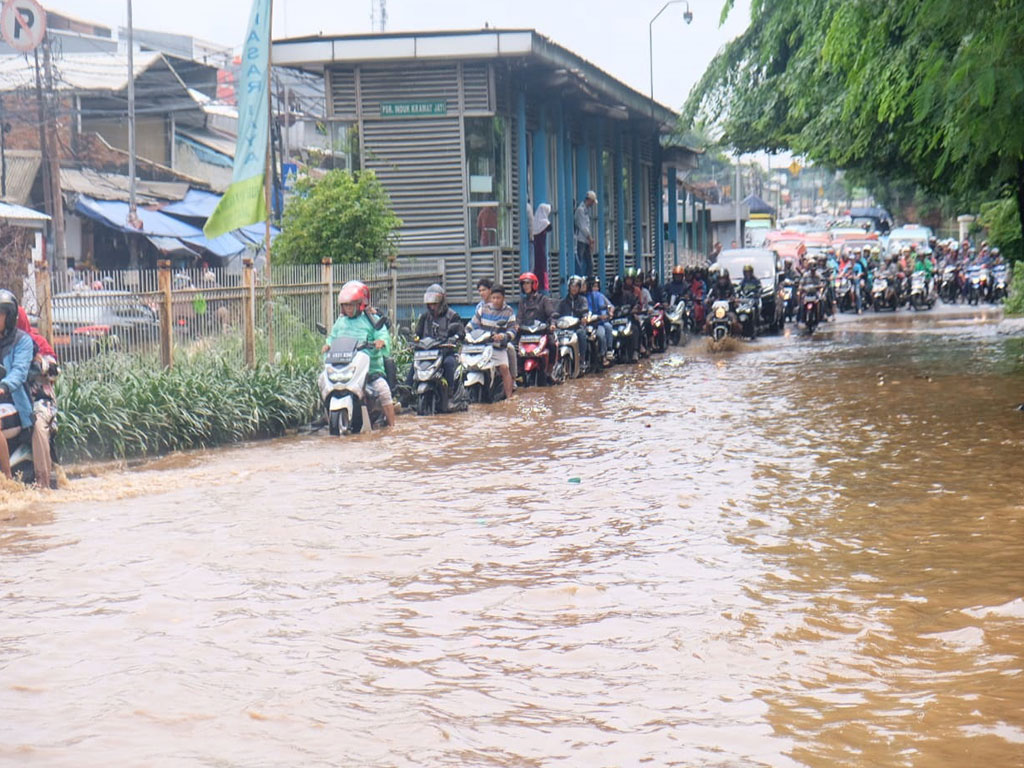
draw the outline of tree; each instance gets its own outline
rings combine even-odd
[[[373,261],[387,258],[395,254],[397,249],[397,230],[402,223],[394,214],[386,191],[372,171],[362,171],[354,174],[346,170],[333,170],[316,180],[305,174],[295,182],[295,193],[285,206],[281,235],[275,241],[275,261],[283,263],[319,263],[329,256],[335,263]]]
[[[696,118],[717,121],[725,139],[742,151],[788,149],[830,167],[854,170],[884,179],[910,180],[934,194],[952,194],[962,199],[1008,195],[1015,197],[1019,230],[1024,231],[1024,122],[1020,118],[1024,104],[1024,0],[916,0],[888,3],[877,0],[752,0],[750,27],[715,58],[690,96],[684,112],[684,126]],[[723,18],[732,10],[733,0],[726,0]]]

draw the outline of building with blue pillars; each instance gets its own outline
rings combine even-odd
[[[591,211],[591,229],[595,239],[594,267],[608,282],[625,267],[664,268],[666,236],[679,247],[661,209],[675,189],[667,189],[660,138],[673,130],[678,115],[535,31],[486,29],[481,31],[404,33],[282,39],[273,42],[273,64],[323,74],[326,100],[326,129],[337,147],[339,164],[373,170],[385,186],[401,221],[399,258],[443,259],[445,284],[453,304],[475,302],[475,281],[486,276],[513,287],[520,272],[538,267],[528,219],[541,202],[551,205],[551,226],[546,245],[550,292],[563,294],[566,276],[574,269],[574,209],[590,189],[596,192],[599,206]],[[673,154],[673,167],[684,167]]]

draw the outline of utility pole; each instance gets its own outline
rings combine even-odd
[[[129,173],[129,204],[128,225],[135,227],[137,219],[136,190],[136,140],[135,117],[134,69],[132,0],[127,0],[127,77],[128,115]]]
[[[51,133],[52,142],[48,142],[50,150],[48,158],[53,231],[55,243],[54,256],[56,267],[62,274],[67,268],[63,205],[60,177],[60,139],[56,121],[57,113],[54,103],[53,80],[50,37],[47,33],[43,45],[44,68],[47,90],[47,101],[48,108],[43,130]]]
[[[735,184],[733,192],[734,197],[735,231],[737,247],[743,247],[743,239],[741,234],[740,211],[740,157],[737,153],[735,165]]]

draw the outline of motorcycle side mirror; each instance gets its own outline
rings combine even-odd
[[[318,322],[314,324],[318,333],[325,336],[327,335],[327,327],[322,323]]]

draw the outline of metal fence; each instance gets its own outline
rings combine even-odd
[[[165,365],[172,365],[176,353],[213,346],[244,361],[281,360],[319,346],[318,322],[329,327],[335,319],[337,290],[348,280],[359,279],[370,287],[372,304],[398,320],[417,312],[425,287],[444,280],[443,260],[412,259],[389,263],[370,263],[273,266],[269,275],[246,261],[241,271],[210,269],[172,271],[165,261],[157,270],[51,273],[37,264],[35,294],[40,330],[51,339],[61,362],[74,364],[109,351],[126,352]]]

